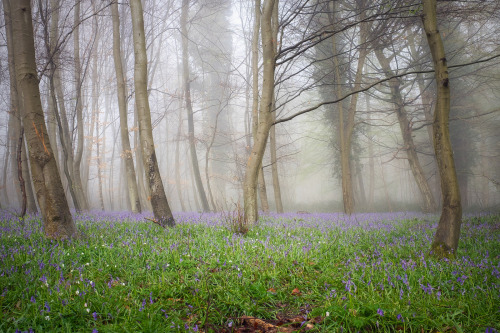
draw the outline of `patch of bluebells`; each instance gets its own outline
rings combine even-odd
[[[40,216],[28,216],[29,223],[21,225],[15,216],[0,211],[0,285],[9,285],[9,281],[20,280],[27,286],[26,290],[11,290],[5,287],[1,296],[6,297],[5,304],[15,304],[14,299],[20,299],[44,316],[62,311],[60,306],[84,304],[87,313],[97,324],[99,315],[87,307],[87,299],[96,295],[104,298],[115,293],[127,294],[135,305],[135,313],[143,313],[161,305],[154,300],[152,291],[144,290],[141,295],[131,296],[131,289],[138,286],[129,285],[122,266],[128,258],[141,262],[141,268],[151,276],[159,272],[172,273],[200,263],[208,263],[211,269],[222,271],[227,278],[241,285],[249,284],[249,278],[258,279],[262,271],[273,271],[285,266],[294,275],[318,264],[327,268],[335,263],[338,274],[332,276],[316,275],[324,300],[345,308],[355,299],[362,303],[364,295],[391,295],[392,299],[402,304],[396,311],[378,308],[376,312],[380,321],[390,317],[401,322],[414,316],[415,297],[427,304],[446,306],[448,299],[458,299],[468,303],[472,298],[480,303],[483,298],[497,298],[500,289],[499,252],[474,252],[472,247],[460,249],[456,260],[435,260],[428,258],[425,252],[430,246],[438,217],[419,213],[369,213],[347,216],[343,214],[269,214],[261,216],[261,223],[245,237],[227,233],[221,213],[175,213],[178,228],[165,229],[165,235],[158,233],[158,227],[145,219],[153,217],[151,213],[135,214],[127,212],[88,212],[75,215],[75,220],[83,237],[60,243],[43,239]],[[500,234],[489,232],[490,224],[464,221],[462,242],[474,242],[480,234],[481,239],[499,243]],[[200,294],[204,277],[202,273],[196,272],[189,277],[189,293],[195,300]],[[96,253],[114,253],[121,262],[117,267],[116,262],[100,263]],[[175,321],[171,326],[197,332],[198,326]],[[158,312],[163,320],[169,319],[170,308]],[[195,312],[192,305],[185,303],[188,316]],[[161,276],[154,276],[159,284],[164,283]],[[129,279],[142,272],[130,272]],[[487,327],[486,332],[496,332],[495,328]],[[87,276],[98,271],[97,278]],[[57,310],[54,299],[60,300]],[[201,231],[205,232],[203,237],[196,236]],[[114,232],[118,227],[125,232]],[[83,250],[74,252],[75,247]]]

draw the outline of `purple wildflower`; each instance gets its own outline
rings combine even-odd
[[[384,316],[384,314],[383,310],[379,308],[377,311],[377,314],[381,316]]]

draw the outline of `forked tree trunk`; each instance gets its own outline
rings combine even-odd
[[[196,149],[196,145],[194,131],[194,127],[193,110],[192,105],[189,72],[188,39],[187,21],[190,2],[189,0],[182,0],[181,19],[180,21],[182,38],[182,54],[183,76],[184,95],[186,106],[188,125],[188,137],[193,174],[195,181],[197,192],[201,201],[202,208],[204,212],[210,211],[210,209],[204,187],[202,182]]]
[[[400,88],[400,83],[398,79],[393,79],[389,81],[391,93],[391,99],[396,108],[396,112],[404,144],[404,149],[407,155],[407,159],[414,178],[420,192],[423,202],[423,207],[425,212],[434,212],[437,208],[432,192],[417,155],[417,150],[413,138],[413,132],[410,122],[408,118]],[[375,53],[380,64],[387,77],[393,76],[394,74],[390,66],[390,62],[388,58],[386,58],[381,49],[377,49]]]
[[[62,239],[72,237],[76,230],[65,196],[64,191],[52,149],[48,137],[40,96],[37,71],[35,61],[35,54],[30,0],[17,0],[12,3],[13,36],[20,36],[14,40],[15,68],[19,96],[24,102],[25,110],[23,116],[29,151],[33,182],[38,200],[42,213],[45,235],[49,238]]]
[[[454,257],[457,251],[460,234],[462,211],[460,192],[456,172],[449,132],[450,92],[450,86],[446,56],[443,43],[437,25],[437,5],[436,0],[423,0],[423,23],[433,60],[437,87],[437,96],[433,126],[433,143],[439,172],[441,179],[442,203],[442,210],[436,233],[430,251],[437,257]]]
[[[254,11],[254,22],[251,53],[252,57],[251,63],[252,71],[252,123],[251,127],[252,131],[252,138],[255,143],[258,129],[259,119],[259,68],[258,64],[259,60],[259,38],[261,22],[261,0],[255,0]],[[259,167],[259,173],[257,181],[258,183],[259,195],[261,203],[261,208],[264,212],[268,212],[269,208],[265,178],[263,173],[262,164]]]
[[[113,1],[111,8],[113,24],[113,53],[117,83],[117,93],[120,118],[120,129],[122,149],[121,157],[124,161],[126,174],[126,181],[131,208],[134,213],[140,213],[141,209],[135,171],[133,156],[130,144],[127,115],[126,86],[123,70],[121,53],[120,28],[120,21],[117,1]]]
[[[146,47],[144,27],[143,12],[141,0],[130,0],[135,58],[134,74],[135,96],[136,101],[139,125],[140,143],[143,155],[143,163],[150,191],[151,203],[156,221],[163,226],[175,226],[175,221],[168,203],[159,171],[156,155],[153,137],[150,110],[147,91],[147,64]]]
[[[245,218],[248,222],[255,223],[258,221],[257,199],[257,178],[262,162],[270,129],[272,125],[272,109],[274,89],[275,58],[276,40],[273,40],[272,25],[272,14],[275,7],[274,3],[279,0],[265,0],[262,12],[261,23],[261,35],[263,54],[263,82],[259,110],[259,114],[257,130],[253,147],[248,160],[244,183],[244,210]]]

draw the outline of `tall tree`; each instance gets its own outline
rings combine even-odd
[[[123,158],[125,164],[126,182],[127,182],[128,194],[131,206],[133,212],[141,212],[141,207],[139,197],[132,151],[131,149],[128,128],[127,112],[126,89],[126,85],[122,63],[120,32],[120,21],[117,1],[113,1],[111,5],[112,18],[113,22],[113,53],[115,68],[117,83],[117,92],[120,120],[120,127],[122,151],[121,157]]]
[[[276,65],[276,55],[275,53],[277,40],[273,40],[273,31],[272,26],[273,12],[277,6],[275,8],[275,0],[265,0],[263,5],[261,21],[261,38],[263,54],[263,78],[262,91],[259,108],[259,115],[254,144],[248,160],[247,165],[244,182],[244,209],[245,219],[249,222],[254,223],[258,221],[257,190],[257,179],[260,168],[261,170],[262,161],[265,150],[270,129],[272,125],[272,108],[275,82],[274,77]]]
[[[185,104],[187,113],[188,125],[188,137],[193,173],[198,194],[201,201],[203,211],[207,212],[210,210],[205,190],[202,183],[197,154],[194,130],[193,108],[192,106],[189,73],[188,36],[187,22],[190,0],[182,0],[181,18],[180,25],[181,25],[182,43],[183,80]]]
[[[8,145],[11,138],[17,142],[17,170],[19,185],[22,194],[23,212],[35,213],[37,209],[32,188],[31,177],[28,165],[24,136],[24,128],[22,122],[21,106],[18,96],[14,58],[12,27],[12,23],[10,15],[10,2],[7,0],[3,0],[6,36],[8,51],[10,87],[10,104],[11,108],[10,113],[9,129],[11,133],[15,133],[16,137],[8,138]],[[24,138],[19,142],[19,137]],[[7,162],[7,154],[6,159]]]
[[[13,35],[18,36],[14,41],[14,47],[16,78],[20,97],[24,103],[23,119],[26,126],[26,131],[33,181],[38,201],[42,212],[45,237],[61,239],[72,237],[76,230],[64,192],[58,169],[48,137],[40,97],[35,59],[35,54],[31,8],[30,0],[17,0],[11,2],[13,29]]]
[[[147,62],[143,12],[141,0],[130,0],[133,33],[135,61],[134,72],[135,98],[136,102],[139,126],[140,144],[142,151],[143,163],[150,191],[150,198],[155,218],[160,225],[165,226],[175,226],[175,221],[168,203],[158,166],[153,137],[152,130],[151,116],[147,91]]]
[[[74,60],[75,65],[74,71],[76,99],[75,110],[76,108],[77,132],[77,145],[74,160],[74,184],[79,200],[81,210],[89,210],[89,205],[87,195],[84,191],[84,189],[81,177],[81,165],[83,153],[84,143],[83,109],[82,96],[82,79],[81,75],[82,67],[80,61],[80,4],[81,0],[75,0],[74,13],[74,24],[73,38],[74,46],[73,44]]]
[[[434,212],[437,208],[432,192],[419,160],[416,147],[413,138],[413,132],[411,123],[408,117],[400,86],[400,80],[396,79],[389,80],[389,85],[391,93],[391,102],[396,106],[396,112],[403,140],[404,147],[409,165],[420,192],[424,205],[424,211],[429,212]],[[380,64],[387,77],[395,76],[391,68],[390,59],[384,55],[382,48],[377,48],[375,53]]]
[[[462,210],[460,194],[451,144],[449,132],[450,90],[450,84],[446,56],[443,43],[437,25],[437,0],[423,0],[423,7],[422,20],[428,43],[433,59],[437,89],[437,96],[433,124],[433,141],[436,158],[441,181],[442,203],[442,211],[438,225],[431,248],[432,253],[439,257],[447,257],[454,256],[458,247],[461,226]]]

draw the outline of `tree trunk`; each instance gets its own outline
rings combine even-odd
[[[80,55],[80,36],[79,32],[80,18],[80,4],[81,0],[75,0],[74,17],[74,33],[73,31],[74,39],[74,60],[75,66],[74,71],[75,81],[76,103],[75,107],[76,111],[77,127],[77,145],[74,160],[74,184],[75,190],[79,199],[80,207],[83,210],[89,210],[89,205],[87,195],[84,190],[81,177],[81,165],[83,153],[84,143],[83,109],[82,96],[81,89],[82,85]]]
[[[434,239],[431,248],[432,253],[439,257],[454,257],[457,251],[460,234],[462,211],[460,194],[449,133],[450,89],[446,56],[442,40],[437,27],[437,5],[436,0],[423,0],[423,23],[433,60],[437,87],[437,96],[433,126],[433,144],[441,180],[442,202],[442,212]]]
[[[194,131],[194,123],[191,96],[189,72],[188,41],[187,20],[190,0],[182,0],[181,20],[182,48],[183,80],[184,90],[188,123],[188,138],[192,165],[197,191],[201,201],[203,211],[207,213],[210,209],[205,191],[203,185],[200,172],[196,149],[196,145]]]
[[[179,119],[178,132],[176,141],[175,158],[175,172],[176,186],[178,198],[181,208],[182,211],[186,211],[186,209],[183,198],[182,193],[182,186],[180,174],[180,154],[179,150],[181,134],[182,122],[182,114],[183,113],[179,112]]]
[[[262,92],[259,109],[259,119],[253,147],[248,160],[244,183],[244,209],[245,219],[249,222],[255,223],[258,221],[257,198],[257,180],[258,174],[261,169],[262,159],[264,154],[269,133],[272,123],[272,110],[274,87],[275,59],[276,40],[273,40],[272,25],[272,14],[275,7],[274,2],[279,0],[265,0],[263,8],[261,22],[262,20],[261,32],[263,55],[263,81]]]
[[[276,129],[273,125],[270,130],[270,146],[271,162],[273,185],[274,194],[276,209],[277,213],[283,213],[284,211],[281,196],[281,191],[279,179],[278,164],[277,154],[276,133]],[[273,122],[276,119],[275,100],[274,98],[273,107],[272,117]]]
[[[21,102],[18,97],[18,93],[14,61],[14,57],[12,27],[12,23],[10,15],[10,5],[9,0],[3,0],[7,48],[8,52],[10,87],[10,101],[11,105],[8,134],[7,143],[7,149],[6,162],[7,164],[10,144],[14,140],[23,137],[22,141],[17,143],[17,164],[16,168],[17,172],[17,178],[20,182],[16,192],[20,192],[22,198],[21,202],[24,206],[22,216],[25,212],[32,213],[36,213],[37,209],[31,182],[31,177],[27,159],[24,135],[24,130],[22,122]],[[18,137],[10,137],[11,133],[16,133]],[[6,169],[4,172],[4,187],[5,185],[6,173]]]
[[[175,226],[175,222],[166,197],[163,184],[160,175],[156,155],[153,137],[150,110],[147,91],[147,62],[142,3],[141,0],[130,0],[133,33],[135,61],[134,75],[135,95],[139,124],[140,144],[143,155],[143,163],[150,191],[152,208],[155,218],[160,225],[165,226]]]
[[[12,3],[13,36],[23,36],[14,40],[15,68],[19,96],[23,99],[25,110],[23,117],[29,150],[31,167],[33,180],[38,200],[42,213],[45,235],[49,238],[62,239],[72,237],[76,230],[65,196],[64,191],[54,156],[48,137],[39,92],[37,71],[35,61],[35,54],[30,0],[17,0]]]
[[[403,140],[404,148],[406,152],[409,165],[416,183],[419,189],[421,197],[423,201],[423,208],[425,212],[434,212],[437,208],[431,189],[418,158],[416,147],[413,140],[413,133],[411,124],[408,118],[400,88],[400,81],[397,79],[393,79],[389,81],[391,93],[391,99],[396,108],[396,112]],[[382,49],[377,49],[375,53],[380,64],[387,77],[393,76],[394,74],[390,66],[390,62],[383,53]]]
[[[132,151],[131,149],[128,129],[126,91],[126,84],[124,76],[121,55],[120,34],[119,30],[120,26],[120,22],[118,10],[118,3],[114,0],[111,6],[113,25],[113,53],[117,83],[117,91],[120,120],[120,127],[122,150],[122,157],[125,163],[127,187],[131,206],[134,213],[141,213],[141,206],[139,198],[137,183]]]
[[[371,126],[370,99],[368,94],[365,94],[366,99],[367,113],[367,121],[370,125],[369,130],[368,153],[369,157],[369,186],[368,205],[369,211],[373,211],[374,205],[374,200],[375,178],[375,164],[374,160],[373,139],[372,128]]]

